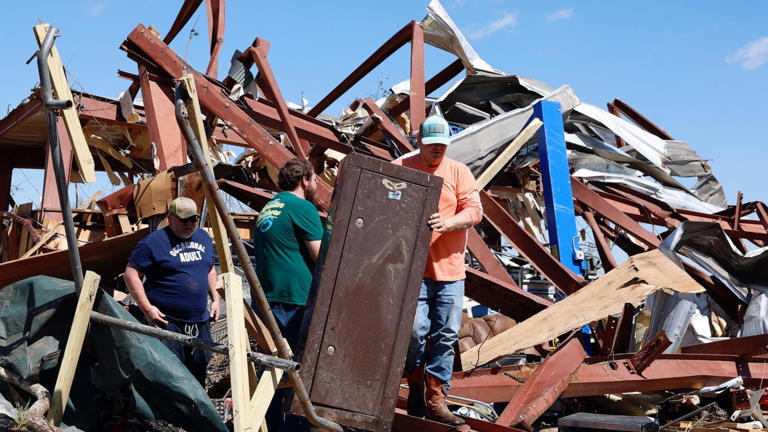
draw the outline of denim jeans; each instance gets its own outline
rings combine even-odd
[[[272,432],[287,431],[296,432],[309,431],[309,422],[304,418],[283,413],[283,406],[288,393],[288,389],[279,389],[275,393],[265,415],[268,431]],[[295,355],[299,351],[298,343],[300,335],[301,325],[306,308],[301,306],[277,303],[271,303],[270,307],[279,327],[281,334],[287,341]],[[254,301],[252,306],[262,320],[263,319]]]
[[[437,281],[427,278],[423,278],[406,360],[406,369],[409,373],[421,366],[425,366],[426,372],[438,378],[449,387],[454,361],[454,345],[458,339],[458,334],[461,324],[463,299],[464,295],[464,280],[454,281]],[[429,350],[425,350],[428,342]],[[430,339],[425,339],[428,334]]]
[[[212,354],[207,351],[164,340],[162,341],[179,359],[187,368],[204,388],[207,372],[207,366]],[[210,330],[210,325],[209,321],[199,323],[187,324],[180,322],[176,322],[168,319],[168,324],[163,329],[177,333],[195,337],[207,342],[213,342]]]

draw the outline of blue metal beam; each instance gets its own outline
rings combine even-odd
[[[576,274],[582,274],[583,256],[579,246],[569,168],[564,137],[563,121],[559,103],[543,100],[534,105],[534,115],[542,121],[543,125],[537,132],[537,138],[546,211],[546,215],[551,252],[562,263]]]

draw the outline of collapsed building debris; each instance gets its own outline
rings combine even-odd
[[[120,48],[137,63],[138,73],[118,72],[132,83],[118,101],[69,89],[53,40],[55,29],[43,24],[34,27],[37,43],[52,54],[40,56],[41,84],[0,123],[0,280],[0,395],[19,402],[19,391],[34,392],[33,416],[94,431],[122,422],[163,420],[188,430],[226,430],[225,420],[237,431],[262,427],[266,410],[284,375],[297,394],[290,410],[329,430],[447,430],[451,427],[405,414],[406,382],[401,380],[402,356],[412,318],[413,281],[422,274],[426,224],[417,224],[436,200],[408,195],[391,207],[372,199],[372,184],[395,178],[432,189],[436,185],[385,163],[415,151],[412,133],[430,112],[442,114],[453,130],[448,156],[466,164],[476,177],[484,212],[482,224],[469,229],[465,311],[448,401],[473,430],[736,430],[768,428],[763,412],[766,389],[768,209],[763,201],[743,202],[741,192],[732,206],[706,160],[620,99],[607,102],[607,111],[581,101],[570,87],[552,88],[539,81],[498,71],[480,57],[437,0],[430,2],[425,19],[407,23],[313,107],[286,102],[268,61],[269,42],[260,38],[232,56],[226,77],[219,81],[217,64],[224,30],[224,0],[208,0],[211,60],[202,74],[167,46],[203,2],[186,0],[166,38],[141,23],[129,33]],[[215,239],[221,290],[226,298],[226,349],[221,373],[206,392],[157,339],[100,324],[91,309],[125,321],[136,321],[118,302],[131,303],[120,276],[133,246],[161,223],[173,198],[190,196],[202,211],[202,224]],[[278,331],[246,251],[258,212],[278,192],[277,169],[294,156],[310,159],[320,180],[315,202],[327,226],[351,227],[353,213],[359,236],[326,235],[327,259],[315,275],[319,291],[302,356],[295,356]],[[411,46],[409,80],[394,87],[383,100],[356,99],[338,119],[325,111],[357,82],[407,43]],[[40,209],[12,200],[10,186],[12,169],[43,168],[45,175]],[[70,210],[66,184],[93,181],[95,171],[106,171],[111,185],[123,187],[102,198],[98,193]],[[455,54],[457,59],[429,80],[424,75],[424,44]],[[275,361],[258,370],[248,359],[274,357],[305,369],[278,367]],[[218,193],[249,208],[248,212],[233,212]],[[230,403],[220,419],[209,396]],[[376,181],[356,181],[362,167],[377,174]],[[462,72],[466,73],[440,95],[432,95]],[[89,286],[96,294],[82,307]],[[143,107],[132,102],[141,90]],[[82,332],[77,343],[69,327]],[[369,344],[381,345],[375,356]]]

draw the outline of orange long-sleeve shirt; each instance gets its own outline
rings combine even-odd
[[[438,167],[427,167],[421,163],[418,154],[410,157],[393,161],[393,163],[439,176],[444,180],[440,197],[438,211],[444,219],[451,217],[466,209],[470,209],[473,225],[479,223],[482,217],[482,208],[475,178],[467,166],[462,163],[445,157]],[[465,279],[465,254],[467,239],[467,230],[445,232],[441,233],[433,232],[424,276],[438,281],[455,281]]]

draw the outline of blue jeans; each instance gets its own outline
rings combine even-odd
[[[275,393],[265,415],[268,431],[272,432],[287,431],[295,432],[309,431],[309,422],[304,418],[283,413],[283,407],[289,389],[278,389]],[[300,335],[301,325],[306,307],[301,306],[277,303],[271,303],[270,307],[275,318],[282,335],[287,341],[295,355],[300,351],[298,345]],[[263,318],[254,301],[251,306],[263,320]]]
[[[406,360],[406,371],[411,372],[421,366],[425,366],[426,372],[438,378],[449,387],[453,366],[455,353],[454,346],[458,339],[458,334],[461,324],[463,299],[464,295],[464,280],[454,281],[437,281],[427,278],[423,278]],[[430,344],[429,349],[426,353],[426,343]],[[425,339],[428,334],[430,339]]]
[[[207,372],[207,366],[212,354],[207,351],[164,340],[161,340],[179,359],[187,368],[204,388]],[[168,324],[163,329],[177,333],[195,337],[207,342],[213,342],[210,330],[210,325],[209,321],[199,323],[187,324],[180,322],[176,322],[168,319]]]

